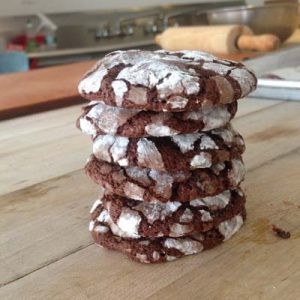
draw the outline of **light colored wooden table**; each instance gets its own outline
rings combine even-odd
[[[232,239],[213,250],[165,264],[148,266],[129,261],[125,256],[96,247],[92,242],[88,232],[89,209],[98,192],[98,187],[85,177],[82,168],[91,150],[90,141],[75,128],[74,122],[81,108],[76,106],[15,119],[0,123],[0,278],[1,282],[0,299],[198,299],[299,299],[300,293],[300,103],[294,103],[257,100],[245,100],[240,102],[240,110],[233,124],[244,135],[247,145],[245,156],[248,172],[246,180],[248,219],[242,230]],[[285,241],[273,235],[270,224],[275,224],[291,232],[291,238]]]

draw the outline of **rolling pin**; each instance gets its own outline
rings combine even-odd
[[[156,36],[155,39],[156,43],[162,47],[163,49],[176,51],[181,50],[197,50],[209,52],[229,54],[238,52],[241,50],[247,50],[270,51],[278,48],[280,44],[280,39],[276,36],[271,34],[255,35],[249,27],[240,25],[221,25],[219,26],[201,26],[179,27],[168,28],[163,33]]]

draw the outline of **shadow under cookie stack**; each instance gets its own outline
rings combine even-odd
[[[245,174],[243,162],[241,156],[245,148],[242,136],[229,125],[237,110],[237,101],[255,89],[256,85],[256,76],[241,63],[218,59],[210,54],[194,51],[177,52],[129,50],[110,53],[97,63],[84,77],[79,84],[79,91],[83,97],[91,101],[77,121],[77,125],[83,133],[92,136],[93,152],[85,167],[87,175],[104,188],[102,193],[91,209],[90,231],[96,243],[104,247],[122,252],[135,261],[146,263],[156,263],[174,260],[183,256],[197,253],[214,247],[227,240],[240,229],[245,219],[245,196],[240,186]]]

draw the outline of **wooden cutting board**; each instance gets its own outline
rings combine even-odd
[[[82,168],[91,150],[91,141],[75,128],[74,123],[80,112],[80,106],[75,106],[5,121],[0,124],[0,299],[81,299],[209,299],[249,299],[292,300],[299,299],[300,261],[300,103],[283,102],[267,100],[246,100],[240,101],[238,116],[233,123],[245,138],[247,149],[244,157],[248,170],[246,181],[248,219],[241,231],[230,240],[215,249],[169,263],[149,266],[131,262],[123,255],[100,248],[93,244],[88,231],[89,209],[100,189],[84,175]],[[286,241],[273,235],[271,228],[272,223],[291,232],[291,238]]]

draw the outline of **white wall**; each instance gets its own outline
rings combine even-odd
[[[182,4],[210,2],[212,1],[208,0],[153,0],[149,1],[143,0],[0,0],[0,15],[22,15],[31,14],[37,12],[70,12],[88,10],[103,9],[107,9],[126,8],[131,7],[152,6],[166,4]],[[224,2],[227,0],[217,0],[216,2]]]

